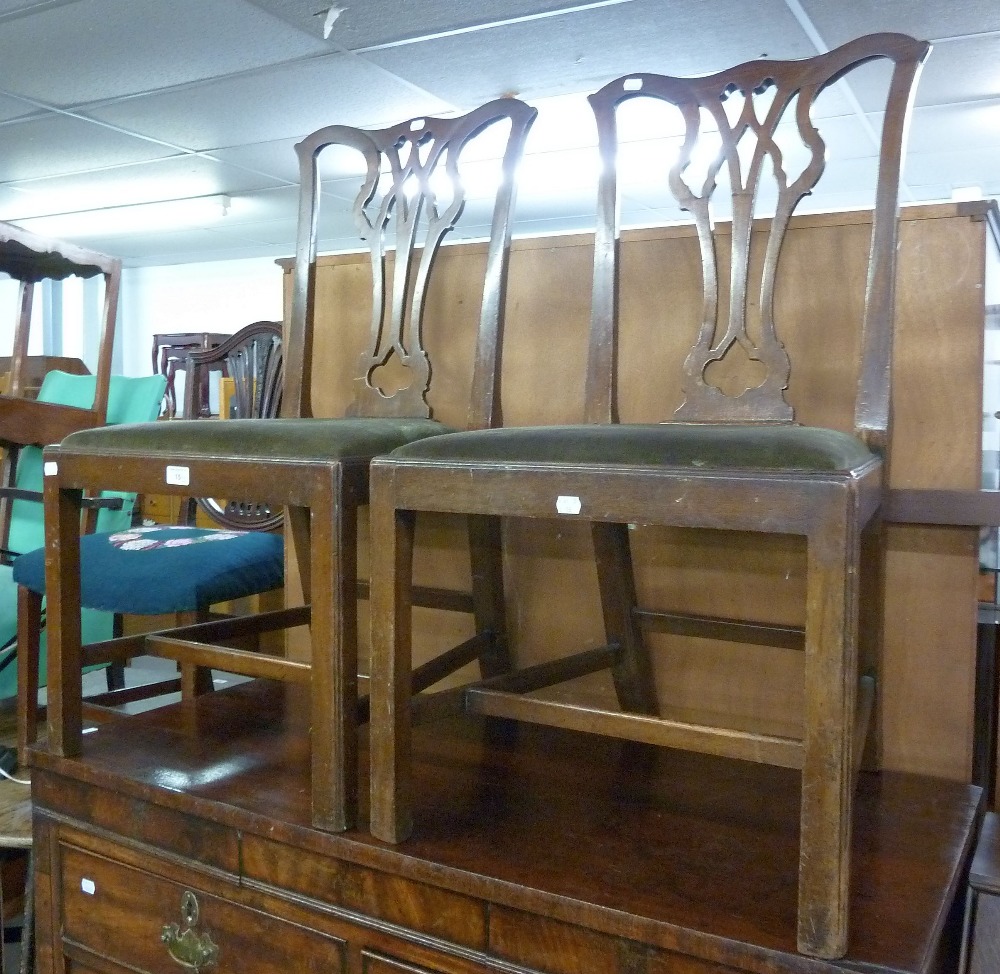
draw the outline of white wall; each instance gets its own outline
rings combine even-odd
[[[208,332],[233,333],[255,320],[282,320],[282,270],[271,257],[239,260],[124,269],[115,370],[127,375],[145,375],[152,371],[151,354],[154,333]]]
[[[113,365],[114,374],[147,375],[152,371],[151,352],[154,333],[203,332],[233,333],[256,319],[282,320],[282,272],[272,258],[253,259],[124,269]],[[62,333],[45,342],[44,311],[45,297],[39,288],[33,304],[32,325],[29,336],[29,354],[62,354],[81,357],[91,369],[95,368],[103,289],[99,279],[85,282],[71,277],[62,283]],[[18,282],[5,278],[0,279],[0,355],[10,355],[18,310]]]
[[[986,277],[985,300],[987,305],[1000,305],[1000,249],[993,244],[992,240],[988,240],[986,263]]]
[[[0,280],[0,355],[8,356],[12,353],[14,334],[19,314],[19,282],[3,276]],[[32,326],[29,333],[29,354],[43,354],[43,329],[39,323],[41,314],[39,305],[35,301],[32,308]]]

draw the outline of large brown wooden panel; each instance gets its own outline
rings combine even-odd
[[[981,205],[946,205],[905,209],[901,232],[890,480],[894,486],[975,487],[979,485],[985,230]],[[976,581],[975,530],[890,526],[885,596],[866,592],[883,635],[881,737],[884,766],[968,780],[971,770]],[[800,422],[850,430],[870,222],[865,212],[797,217],[782,254],[792,267],[776,297],[777,324],[794,363],[788,393]],[[510,425],[581,422],[593,239],[586,234],[515,241],[511,262],[503,366],[504,423]],[[636,528],[637,582],[642,596],[657,607],[799,625],[804,619],[804,545],[800,538],[769,538]],[[680,363],[698,319],[699,256],[690,228],[665,227],[623,234],[621,409],[623,421],[664,421],[680,402]],[[529,663],[604,642],[588,531],[562,522],[508,522],[505,537],[511,626],[519,661]],[[801,658],[795,651],[740,647],[710,640],[652,634],[661,704],[672,711],[730,713],[734,727],[766,720],[775,730],[793,733],[801,718]],[[362,257],[324,257],[318,267],[317,304],[321,318],[312,375],[315,414],[338,415],[345,407],[367,316],[367,279]],[[425,337],[437,367],[431,399],[439,419],[462,425],[476,313],[463,299],[462,282],[469,261],[482,260],[480,245],[459,245],[442,251],[446,282],[431,298]],[[417,578],[422,584],[461,584],[469,573],[462,524],[425,519],[418,531]],[[466,620],[458,615],[417,610],[414,653],[419,661],[472,632]],[[611,681],[596,676],[577,689],[611,702]],[[367,639],[367,605],[362,605],[360,632]],[[666,282],[670,305],[656,298]]]

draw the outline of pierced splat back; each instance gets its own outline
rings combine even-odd
[[[699,242],[704,293],[702,320],[696,342],[684,363],[683,402],[674,415],[677,420],[714,422],[793,421],[792,409],[785,397],[791,366],[774,321],[774,293],[780,253],[790,217],[801,199],[813,190],[824,171],[826,146],[812,111],[819,93],[860,65],[880,58],[893,62],[893,74],[885,105],[862,343],[863,360],[856,409],[856,429],[874,440],[886,430],[898,190],[904,124],[916,75],[929,46],[902,35],[884,34],[860,38],[824,55],[800,61],[752,61],[712,76],[689,79],[636,73],[613,81],[589,98],[597,119],[603,165],[600,188],[595,263],[595,289],[587,397],[590,422],[616,422],[615,373],[618,210],[615,164],[618,106],[631,98],[648,97],[675,105],[683,121],[681,146],[666,178],[676,203],[691,214]],[[716,237],[712,211],[723,183],[731,188],[732,243],[727,256]],[[767,229],[763,261],[751,261],[751,234],[758,200],[767,192],[771,197],[773,217]],[[713,367],[735,354],[746,380],[735,387],[713,380]],[[698,147],[707,139],[715,151],[706,163],[695,164]],[[780,124],[783,137],[792,132],[794,153],[784,152],[777,138]]]
[[[210,415],[209,403],[201,401],[201,392],[208,385],[200,380],[201,375],[222,374],[230,381],[231,394],[227,401],[219,401],[221,418],[270,419],[278,416],[283,396],[283,367],[282,322],[261,320],[244,327],[215,348],[192,352],[188,357],[185,415],[191,417],[205,417]],[[275,530],[283,521],[283,510],[250,500],[237,498],[189,497],[182,521],[194,524],[195,505],[205,512],[214,523],[238,530]]]
[[[334,125],[317,131],[298,145],[302,182],[296,267],[283,416],[310,415],[308,383],[303,380],[310,375],[319,187],[318,156],[330,144],[355,148],[365,159],[366,171],[353,208],[354,221],[370,254],[373,286],[370,340],[358,363],[352,416],[429,417],[427,398],[432,368],[422,342],[423,307],[430,276],[440,245],[462,216],[470,197],[459,170],[463,150],[493,124],[507,123],[498,183],[491,188],[492,210],[481,235],[490,237],[481,310],[469,423],[470,427],[493,425],[498,404],[500,326],[510,239],[510,218],[514,197],[514,170],[536,111],[519,100],[499,99],[454,119],[423,117],[375,132]]]
[[[279,412],[282,395],[283,371],[282,344],[282,326],[280,322],[261,320],[248,325],[213,349],[193,352],[188,356],[193,370],[223,373],[231,382],[231,397],[228,403],[220,403],[220,411],[228,407],[226,418],[275,418]],[[202,383],[195,381],[187,381],[185,415],[193,417],[202,417],[211,415],[210,403],[201,401]]]

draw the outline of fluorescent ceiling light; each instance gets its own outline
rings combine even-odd
[[[131,233],[141,230],[146,231],[192,229],[219,222],[229,213],[231,198],[225,195],[213,195],[64,213],[10,221],[24,228],[48,237],[63,239]]]

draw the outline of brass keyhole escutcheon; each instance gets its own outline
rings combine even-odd
[[[199,934],[196,928],[198,923],[200,910],[196,895],[187,889],[182,895],[180,909],[182,924],[172,923],[164,925],[161,932],[161,941],[166,944],[168,952],[175,963],[196,974],[213,966],[218,962],[219,950],[207,932]]]

